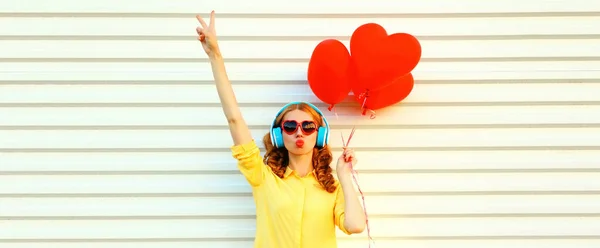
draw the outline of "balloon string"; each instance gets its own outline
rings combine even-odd
[[[366,115],[366,112],[369,111],[370,113],[369,119],[375,119],[376,117],[376,113],[374,110],[368,109],[366,107],[366,103],[369,96],[369,89],[367,89],[367,90],[359,95],[359,99],[363,99],[363,101],[361,105],[362,113],[362,115]]]
[[[339,120],[339,117],[336,110],[335,111],[335,107],[333,104],[329,106],[328,109],[330,111],[334,110],[333,111],[336,118],[336,120]]]
[[[374,247],[374,242],[371,236],[370,232],[370,228],[367,211],[365,198],[357,178],[358,173],[353,167],[352,163],[350,161],[350,168],[352,173],[353,180],[357,187],[362,200],[364,212],[365,212],[366,223],[367,227],[367,231],[369,242],[369,248],[371,248],[372,243]],[[344,150],[348,148],[349,143],[352,138],[356,128],[356,126],[353,126],[353,127],[346,143],[342,132],[340,130],[340,134],[342,141],[343,148]],[[339,120],[339,117],[333,105],[331,105],[329,109],[329,111],[333,110],[336,120]]]
[[[371,235],[369,222],[364,194],[361,188],[357,178],[358,173],[353,167],[353,166],[352,162],[349,162],[352,174],[351,172],[354,181],[357,186],[359,192],[361,196],[363,207],[365,214],[367,230],[367,233],[369,241],[369,248],[370,248],[372,243],[374,244],[374,242]],[[347,149],[355,131],[355,127],[353,127],[349,136],[347,142],[345,141],[342,133],[340,132],[341,137],[344,150]]]

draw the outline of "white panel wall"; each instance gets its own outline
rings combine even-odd
[[[375,21],[393,32],[408,32],[420,38],[424,57],[414,72],[417,81],[414,91],[402,104],[379,111],[374,121],[357,115],[356,106],[349,100],[338,107],[339,119],[327,111],[334,130],[332,139],[336,157],[340,154],[339,130],[346,133],[357,124],[353,145],[360,159],[360,183],[365,192],[376,247],[447,248],[600,248],[600,2],[581,0],[478,1],[474,0],[386,1],[240,1],[156,0],[54,1],[0,1],[0,247],[5,248],[131,248],[252,247],[254,228],[254,208],[249,189],[236,167],[228,149],[231,144],[206,57],[195,37],[196,13],[217,12],[217,30],[237,96],[255,138],[261,139],[278,107],[291,100],[318,102],[304,81],[309,57],[316,43],[330,36],[346,42],[356,26]],[[349,237],[340,235],[340,247],[367,247],[366,233]]]

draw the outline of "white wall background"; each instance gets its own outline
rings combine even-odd
[[[132,248],[251,247],[254,233],[254,209],[249,188],[237,170],[229,149],[231,142],[204,51],[195,39],[196,14],[217,10],[217,28],[228,69],[243,111],[256,139],[264,135],[274,112],[291,99],[317,102],[304,79],[309,57],[316,43],[331,36],[346,42],[354,29],[365,22],[377,22],[392,32],[407,32],[417,36],[423,45],[423,59],[414,72],[417,81],[414,91],[403,104],[380,111],[373,121],[349,112],[355,104],[341,104],[339,121],[328,111],[334,130],[332,141],[339,155],[339,131],[347,132],[355,123],[358,129],[352,142],[359,156],[361,185],[367,193],[367,203],[377,247],[446,248],[599,248],[600,238],[600,2],[580,0],[477,1],[473,0],[387,1],[282,1],[118,0],[90,1],[60,0],[0,1],[0,248]],[[367,247],[365,234],[340,238],[340,247]]]

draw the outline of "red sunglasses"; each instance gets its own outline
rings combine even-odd
[[[292,135],[296,133],[299,127],[301,128],[303,134],[308,135],[312,134],[313,133],[317,130],[317,126],[315,122],[313,121],[304,121],[300,123],[294,120],[287,120],[281,123],[281,125],[284,132],[289,135]]]

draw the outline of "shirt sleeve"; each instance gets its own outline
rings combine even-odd
[[[245,144],[236,145],[231,147],[233,157],[238,161],[238,168],[243,175],[249,183],[251,185],[254,187],[260,186],[264,179],[265,166],[260,155],[260,151],[254,140]]]
[[[335,204],[334,211],[335,224],[340,230],[349,235],[352,234],[344,227],[345,217],[345,201],[343,192],[342,188],[340,184],[338,184],[336,190],[335,194],[336,194]]]

